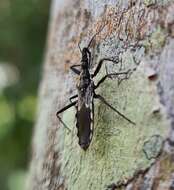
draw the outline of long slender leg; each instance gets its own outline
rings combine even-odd
[[[64,126],[66,128],[70,131],[71,131],[68,127],[63,121],[59,115],[61,113],[65,111],[71,107],[75,105],[76,105],[77,101],[76,101],[74,102],[73,102],[63,108],[59,110],[56,114],[57,117]]]
[[[101,83],[102,83],[108,78],[114,76],[122,75],[126,74],[126,75],[131,71],[129,70],[125,72],[113,73],[111,73],[106,75],[102,78],[100,80],[95,87],[95,89],[99,87]]]
[[[94,98],[97,98],[98,99],[110,108],[122,117],[126,120],[134,125],[137,125],[135,123],[121,113],[107,102],[101,95],[96,94],[95,93]]]
[[[80,67],[82,65],[72,65],[70,68],[75,74],[80,75],[80,71],[74,67]]]
[[[70,97],[69,99],[72,104],[72,99],[74,99],[78,97],[77,93],[76,95]]]
[[[92,78],[96,76],[100,70],[102,65],[104,62],[105,61],[110,61],[116,63],[118,63],[114,60],[109,58],[104,58],[100,60],[92,76]]]
[[[61,113],[65,111],[76,104],[78,102],[76,101],[75,101],[71,103],[58,111],[57,112],[56,114],[57,116]]]

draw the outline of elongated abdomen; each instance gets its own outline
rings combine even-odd
[[[88,148],[90,143],[92,139],[93,130],[92,127],[93,123],[92,122],[92,109],[90,107],[86,107],[85,103],[83,103],[80,108],[81,109],[77,110],[76,118],[77,120],[76,126],[77,128],[77,135],[79,139],[79,145],[80,145],[82,149],[86,150]]]

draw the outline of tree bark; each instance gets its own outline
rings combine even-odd
[[[38,115],[32,145],[32,158],[27,186],[29,190],[65,190],[103,190],[108,189],[151,190],[174,190],[174,63],[173,55],[174,45],[174,2],[149,0],[140,1],[122,1],[110,0],[106,1],[54,0],[52,4],[49,33],[42,81],[40,86]],[[64,112],[61,117],[71,131],[67,130],[56,117],[56,112],[69,103],[69,97],[77,93],[76,85],[77,81],[76,76],[70,71],[69,67],[74,64],[79,64],[81,59],[81,53],[78,48],[78,42],[81,48],[86,47],[92,36],[98,33],[91,46],[90,50],[92,54],[91,73],[102,58],[113,58],[117,63],[107,61],[95,79],[95,83],[107,73],[115,73],[129,71],[129,75],[108,78],[97,91],[114,107],[137,124],[133,125],[98,100],[94,100],[95,109],[94,116],[94,132],[92,141],[86,152],[79,147],[77,135],[75,109],[70,109]]]

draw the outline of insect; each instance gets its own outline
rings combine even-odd
[[[115,62],[114,60],[109,58],[105,58],[101,59],[96,67],[95,71],[91,74],[90,72],[91,66],[91,57],[90,46],[92,42],[96,36],[101,30],[98,31],[91,39],[87,47],[85,47],[81,50],[80,46],[78,44],[81,54],[82,58],[81,59],[81,64],[73,65],[69,68],[76,74],[79,75],[79,81],[77,85],[77,94],[69,98],[71,103],[68,105],[59,110],[56,114],[59,119],[64,125],[66,128],[66,124],[64,123],[59,115],[61,113],[73,106],[75,106],[76,110],[76,120],[77,134],[79,142],[78,142],[80,146],[83,150],[87,150],[89,146],[92,139],[93,134],[94,118],[94,99],[98,99],[111,109],[129,122],[134,125],[136,124],[121,113],[115,108],[106,101],[105,98],[98,94],[96,94],[95,90],[108,78],[113,76],[124,75],[129,73],[129,71],[125,72],[113,73],[107,74],[99,80],[97,84],[95,85],[93,80],[96,76],[100,70],[104,62],[107,61]]]

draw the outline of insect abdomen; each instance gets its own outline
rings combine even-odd
[[[80,108],[80,110],[77,110],[76,117],[77,121],[76,125],[77,129],[77,135],[79,139],[79,145],[80,145],[82,149],[87,150],[87,148],[88,148],[92,138],[92,135],[93,131],[91,126],[92,126],[91,110],[90,107],[86,107],[85,103],[84,102]]]

